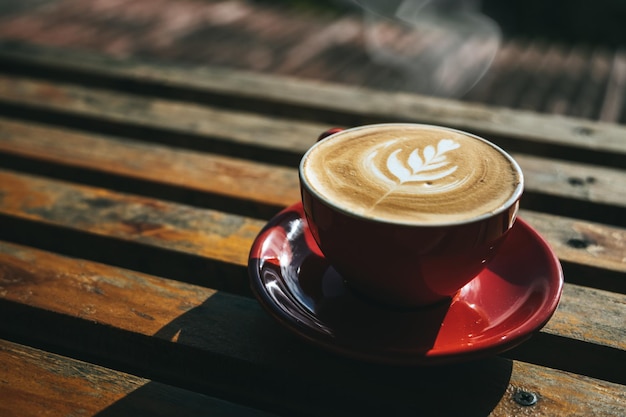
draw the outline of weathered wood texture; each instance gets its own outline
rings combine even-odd
[[[11,217],[112,238],[205,257],[243,266],[247,264],[247,250],[265,222],[236,215],[148,198],[118,193],[104,189],[78,185],[9,171],[0,171],[0,182],[3,186],[0,202],[0,214]],[[622,274],[626,272],[626,262],[623,257],[626,250],[626,233],[623,229],[525,210],[521,213],[548,241],[562,260],[579,265]],[[625,279],[619,279],[623,288]],[[64,246],[57,243],[59,250]],[[601,281],[594,284],[601,287]]]
[[[0,207],[0,214],[13,218],[57,227],[54,231],[39,230],[37,234],[50,233],[56,242],[53,246],[44,238],[9,236],[16,240],[132,268],[166,276],[174,269],[172,277],[214,288],[249,295],[245,270],[248,249],[264,223],[239,216],[133,196],[124,195],[105,190],[0,171],[0,182],[4,184]],[[619,294],[568,284],[557,315],[544,330],[548,334],[576,342],[590,343],[609,348],[610,355],[619,355],[626,347],[623,342],[626,338],[622,323],[626,311]],[[569,242],[572,235],[580,233],[577,229],[588,229],[604,235],[622,236],[624,232],[619,229],[562,219],[557,223],[549,216],[529,212],[529,218],[536,221],[540,230],[554,245],[559,255],[566,259],[568,255],[577,263],[592,266],[601,273],[599,263],[593,262],[599,258],[605,259],[603,267],[624,272],[622,259],[616,259],[623,255],[623,239],[606,239],[606,247],[599,244],[574,250]],[[132,244],[146,246],[142,257],[137,250],[130,259],[115,251],[116,260],[83,248],[100,247],[90,236],[112,239],[111,245]],[[57,241],[64,235],[64,230],[89,234],[78,238],[72,237],[65,245]],[[542,347],[529,345],[532,351],[540,351],[548,348],[549,338]],[[592,360],[580,351],[576,359],[583,363]],[[612,372],[609,367],[598,366],[595,373]],[[214,262],[232,265],[230,269],[215,267]],[[551,355],[543,354],[546,364],[550,364],[550,359]],[[624,287],[623,278],[613,285]],[[77,294],[70,299],[85,299]],[[72,265],[64,265],[60,269],[67,270]],[[5,229],[0,236],[12,233]],[[196,262],[187,262],[191,257]],[[166,259],[168,266],[160,258]]]
[[[397,61],[374,59],[372,49],[371,34],[378,33],[382,42],[393,39],[393,47],[387,49],[385,55],[399,51],[398,58],[411,56],[423,61],[436,60],[456,54],[462,65],[445,65],[446,78],[434,77],[431,82],[421,84],[432,91],[455,84],[460,79],[470,83],[479,77],[469,68],[489,63],[495,39],[490,42],[468,34],[460,45],[447,34],[445,28],[418,24],[410,29],[387,20],[373,24],[372,19],[363,19],[362,12],[356,8],[345,15],[308,13],[302,8],[268,7],[270,3],[233,0],[188,0],[184,1],[152,0],[135,0],[132,7],[121,4],[68,0],[38,7],[23,7],[24,1],[4,7],[0,38],[20,40],[40,44],[94,50],[115,56],[136,56],[173,62],[182,65],[217,65],[373,87],[389,90],[413,90],[415,83],[439,73],[431,63],[429,73],[415,65],[408,68]],[[487,72],[474,88],[461,98],[465,100],[573,116],[624,122],[624,57],[620,49],[589,45],[567,45],[540,39],[512,39],[504,37]],[[620,33],[611,33],[611,44],[620,45]],[[606,10],[603,4],[593,10]],[[449,90],[439,93],[456,94]]]
[[[1,134],[2,151],[47,162],[66,164],[88,170],[94,170],[117,176],[159,183],[176,187],[232,197],[239,199],[265,202],[270,204],[283,205],[297,200],[297,175],[294,179],[293,170],[279,167],[254,163],[216,154],[206,154],[131,141],[121,138],[109,138],[41,128],[31,136],[20,132],[16,134],[11,133],[10,129],[15,126],[11,121],[3,120]]]
[[[0,413],[4,417],[39,417],[43,415],[66,416],[118,416],[122,417],[139,416],[188,416],[211,415],[248,416],[270,416],[268,414],[213,398],[88,363],[71,359],[43,351],[0,340],[0,370],[2,371]]]
[[[323,123],[349,125],[380,121],[401,121],[435,123],[472,131],[490,138],[513,141],[521,138],[525,147],[530,149],[538,145],[575,146],[591,152],[602,152],[621,161],[626,154],[626,145],[622,139],[625,127],[618,125],[490,107],[449,100],[355,88],[347,86],[229,70],[217,67],[187,68],[148,65],[140,62],[114,60],[96,55],[74,53],[27,46],[15,47],[8,45],[0,50],[0,67],[2,71],[25,73],[40,77],[99,86],[151,96],[172,97],[265,113],[307,118]]]
[[[53,411],[62,411],[92,394],[98,399],[85,407],[85,415],[112,415],[137,406],[146,412],[154,408],[140,405],[157,394],[165,396],[154,405],[163,413],[175,406],[192,413],[205,405],[227,413],[248,412],[197,392],[281,415],[330,415],[415,414],[425,409],[440,409],[439,414],[479,416],[540,415],[625,415],[626,294],[626,127],[477,106],[455,102],[208,68],[193,70],[115,61],[81,54],[6,48],[0,50],[0,240],[0,314],[0,337],[44,349],[40,351],[8,342],[0,342],[0,369],[11,369],[0,380],[0,392],[14,395],[14,402],[1,404],[11,413],[31,395],[37,400],[24,413],[39,414],[46,399],[87,381]],[[560,307],[544,329],[527,342],[504,355],[466,364],[429,368],[398,368],[362,363],[330,355],[292,337],[271,320],[251,298],[246,269],[248,249],[270,215],[300,199],[296,166],[301,155],[326,127],[395,120],[439,123],[483,134],[514,154],[525,172],[527,186],[521,215],[547,239],[564,265],[566,283]],[[535,392],[540,401],[525,409],[513,400],[519,390]],[[105,368],[45,352],[77,357]],[[44,375],[37,382],[21,375]],[[140,376],[131,378],[111,368]],[[89,391],[102,382],[102,391]]]
[[[391,407],[403,412],[419,410],[420,405],[443,400],[453,390],[458,401],[441,405],[441,410],[451,412],[465,410],[470,416],[490,410],[494,417],[521,410],[511,398],[518,389],[530,390],[541,397],[541,405],[533,410],[534,415],[554,416],[591,413],[610,415],[626,395],[621,386],[518,362],[510,363],[503,359],[490,359],[473,364],[429,369],[381,367],[349,361],[321,353],[286,335],[262,313],[254,301],[203,288],[85,261],[77,262],[73,259],[9,244],[0,244],[0,257],[3,266],[2,311],[8,313],[19,311],[33,321],[34,329],[14,329],[10,323],[2,326],[25,337],[34,330],[45,333],[48,340],[66,347],[76,343],[96,354],[106,352],[115,360],[170,381],[183,366],[187,380],[211,390],[227,390],[222,395],[237,396],[242,384],[260,384],[259,376],[269,366],[273,373],[289,379],[291,387],[255,387],[256,392],[246,394],[270,408],[281,404],[290,407],[304,407],[322,415],[360,415],[370,407]],[[225,359],[245,367],[229,381],[201,381]],[[331,391],[319,399],[301,388],[311,383],[326,384]],[[50,313],[63,316],[64,329],[48,329]],[[599,323],[580,323],[591,328],[605,326]],[[179,356],[185,352],[192,357],[185,360]],[[606,297],[599,297],[598,302],[606,304]],[[262,337],[267,341],[262,344],[254,343]],[[335,377],[328,379],[331,368]],[[367,391],[377,395],[364,396]],[[590,310],[595,307],[587,300]],[[263,376],[271,381],[273,376]]]
[[[0,119],[0,152],[47,163],[103,173],[110,176],[122,177],[180,189],[260,203],[274,207],[283,207],[291,204],[299,199],[298,179],[296,169],[210,153],[205,153],[121,138],[82,133],[62,128],[50,128],[43,125]],[[565,215],[581,206],[585,216],[600,221],[624,225],[623,211],[626,207],[626,173],[617,169],[555,161],[549,159],[514,153],[524,171],[526,192],[534,194],[535,198],[529,201],[538,206]],[[314,139],[299,137],[301,150],[310,145]],[[584,210],[591,203],[601,204],[603,210]],[[257,142],[263,144],[267,135],[259,128]],[[277,132],[270,132],[272,142],[277,139]],[[288,137],[288,130],[282,133]],[[160,132],[164,137],[168,132]],[[3,85],[0,81],[0,94]],[[553,203],[555,198],[562,198]],[[212,125],[220,124],[219,120]]]

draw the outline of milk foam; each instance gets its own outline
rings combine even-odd
[[[497,148],[483,140],[458,131],[431,126],[397,124],[368,126],[347,131],[326,139],[315,146],[306,154],[302,164],[302,175],[314,192],[341,209],[362,216],[399,222],[435,223],[464,221],[498,210],[521,190],[522,177],[516,163]]]

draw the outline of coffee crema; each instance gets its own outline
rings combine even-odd
[[[455,130],[434,126],[406,124],[386,124],[366,126],[341,132],[319,142],[306,153],[301,164],[301,175],[310,189],[332,205],[355,215],[378,220],[412,224],[436,224],[462,222],[496,212],[520,195],[523,181],[521,171],[515,161],[494,145],[480,138]]]

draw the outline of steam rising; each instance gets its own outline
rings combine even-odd
[[[353,0],[363,9],[365,25],[365,40],[367,50],[372,60],[380,64],[393,68],[403,77],[400,88],[422,94],[451,97],[461,96],[473,87],[489,68],[500,45],[502,36],[498,25],[480,12],[480,0]]]

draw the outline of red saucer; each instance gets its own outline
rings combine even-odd
[[[377,304],[350,290],[341,277],[324,258],[309,232],[301,204],[295,204],[274,217],[258,236],[251,250],[249,261],[249,272],[252,288],[261,305],[281,324],[297,335],[319,346],[353,358],[392,364],[421,365],[460,361],[496,354],[520,344],[545,325],[555,311],[562,291],[563,275],[559,261],[543,238],[522,219],[518,219],[497,256],[486,269],[447,302],[410,311],[397,311]]]

